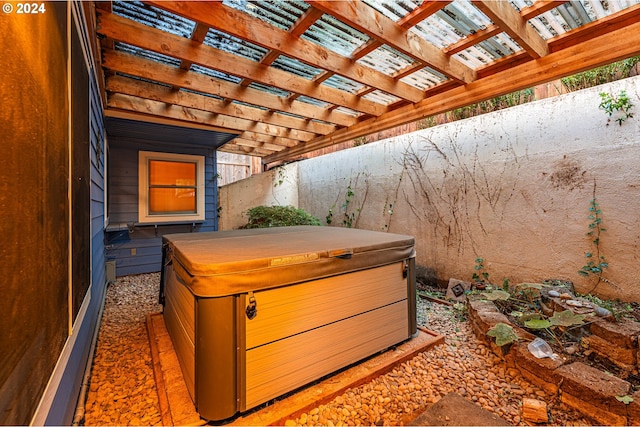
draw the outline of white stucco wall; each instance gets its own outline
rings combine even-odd
[[[603,296],[640,301],[640,226],[640,76],[629,79],[444,125],[311,159],[298,163],[298,206],[324,221],[332,209],[332,226],[343,226],[347,221],[359,228],[415,235],[418,264],[433,269],[443,283],[451,277],[470,280],[476,256],[484,258],[491,280],[500,284],[505,276],[513,283],[554,278],[572,280],[580,291],[589,291],[593,285],[576,272],[586,263],[585,252],[593,250],[588,237],[588,210],[594,191],[602,212],[603,225],[607,231],[602,234],[600,248],[610,265],[605,274],[613,283],[600,283],[596,291]],[[632,101],[636,117],[629,119],[620,126],[614,122],[607,123],[607,114],[598,107],[602,90],[617,95],[624,88]],[[257,194],[273,185],[273,178],[258,176],[246,183],[257,187],[245,191]],[[354,191],[347,205],[347,187]],[[227,200],[235,200],[236,195],[226,194]]]
[[[292,163],[271,170],[221,187],[219,191],[219,230],[229,230],[236,229],[247,223],[248,218],[244,213],[249,209],[260,205],[271,206],[290,206],[298,207],[298,163]]]

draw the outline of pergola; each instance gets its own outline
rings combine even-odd
[[[228,0],[207,2],[191,1],[97,2],[95,27],[106,116],[161,123],[234,134],[235,138],[218,148],[223,151],[262,157],[263,164],[289,160],[304,153],[366,135],[640,54],[640,3],[636,0],[531,1],[527,0],[456,0],[452,1],[386,0],[343,1],[323,0],[262,1]]]

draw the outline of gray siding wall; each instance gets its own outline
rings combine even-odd
[[[217,231],[217,207],[216,150],[203,147],[181,147],[177,145],[157,144],[152,141],[112,138],[109,141],[108,182],[108,208],[109,223],[106,234],[107,259],[116,261],[116,274],[120,276],[160,271],[162,238],[163,234],[191,232]],[[200,223],[178,224],[138,225],[138,154],[140,150],[170,153],[200,155],[205,156],[205,221]]]

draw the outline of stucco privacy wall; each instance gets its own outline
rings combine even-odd
[[[554,278],[573,280],[580,291],[588,292],[594,286],[576,272],[586,263],[585,252],[594,250],[588,237],[589,205],[595,190],[606,232],[602,233],[600,248],[610,265],[605,274],[613,283],[600,283],[596,291],[606,297],[618,297],[625,300],[640,300],[639,274],[640,211],[640,76],[444,125],[311,159],[298,163],[298,206],[324,221],[332,210],[332,225],[341,226],[347,223],[359,228],[411,234],[416,237],[417,263],[433,270],[439,280],[446,281],[451,277],[471,279],[475,257],[483,257],[492,282],[501,283],[506,276],[514,283]],[[602,91],[618,95],[624,88],[634,104],[636,116],[619,125],[598,108]],[[241,191],[258,193],[273,182],[273,176],[255,176],[221,190],[227,200],[242,199]],[[280,204],[266,192],[261,204]],[[229,216],[239,204],[224,206]]]
[[[248,217],[244,212],[253,207],[263,205],[270,206],[274,205],[285,206],[290,205],[298,208],[298,164],[294,163],[276,168],[261,174],[254,175],[247,178],[219,188],[219,221],[218,226],[219,230],[227,230],[236,229],[248,222]]]

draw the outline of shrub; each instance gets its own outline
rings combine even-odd
[[[308,225],[321,226],[320,220],[314,217],[305,211],[291,206],[258,206],[248,210],[246,214],[249,218],[248,223],[241,227],[245,229],[303,225]]]

